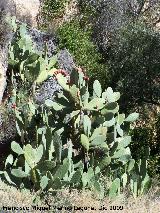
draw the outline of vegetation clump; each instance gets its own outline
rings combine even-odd
[[[99,53],[97,48],[95,44],[91,41],[92,30],[90,28],[86,28],[86,30],[81,27],[80,21],[76,20],[73,20],[72,22],[66,23],[60,27],[57,31],[57,34],[59,38],[59,44],[60,48],[64,48],[65,47],[71,52],[74,57],[77,64],[81,66],[85,69],[87,70],[88,75],[94,79],[99,79],[101,82],[103,87],[104,87],[104,83],[103,79],[107,78],[106,77],[104,70],[106,70],[106,65],[101,62],[103,62],[103,58],[101,54]]]
[[[159,129],[160,125],[158,112],[159,102],[160,47],[160,33],[144,19],[151,6],[149,1],[149,9],[144,1],[133,2],[122,0],[118,6],[114,1],[84,1],[77,1],[78,13],[76,18],[63,23],[56,31],[58,38],[59,48],[62,52],[67,48],[73,56],[76,65],[71,61],[69,70],[65,66],[57,68],[58,55],[47,55],[47,42],[43,43],[44,52],[37,50],[24,24],[17,26],[13,18],[12,23],[16,37],[9,46],[9,69],[11,92],[7,104],[8,112],[14,116],[14,127],[16,131],[10,142],[11,147],[2,163],[0,174],[4,181],[21,189],[27,189],[36,191],[42,195],[47,195],[66,188],[81,190],[85,189],[90,190],[101,199],[108,195],[111,199],[123,194],[126,190],[135,197],[142,195],[149,190],[151,183],[150,176],[159,175]],[[55,18],[63,18],[68,0],[60,1],[44,1],[43,11]],[[53,93],[46,98],[43,83],[50,81]],[[41,103],[36,101],[36,90],[41,87],[40,96],[44,97]],[[52,53],[56,54],[57,47],[53,46]],[[156,112],[152,113],[152,106]],[[63,54],[62,60],[67,56]],[[141,120],[138,120],[139,116],[139,111]]]
[[[47,79],[49,76],[53,76],[58,83],[63,89],[56,94],[55,100],[47,99],[42,106],[35,105],[33,95],[34,89],[29,95],[22,105],[19,91],[14,86],[14,104],[13,111],[16,117],[17,140],[11,143],[12,152],[8,156],[5,161],[5,167],[1,174],[6,181],[21,188],[25,188],[37,190],[41,193],[45,193],[49,190],[54,191],[63,187],[77,188],[79,189],[86,188],[94,190],[102,199],[106,194],[113,198],[121,193],[129,183],[131,192],[135,197],[144,193],[149,186],[150,180],[147,171],[147,167],[146,160],[148,156],[144,159],[136,161],[132,158],[131,152],[129,146],[131,139],[129,135],[130,123],[134,121],[139,117],[138,113],[133,113],[128,116],[119,112],[119,106],[117,102],[120,97],[120,92],[115,92],[109,87],[103,92],[102,87],[99,81],[95,80],[93,84],[93,93],[89,94],[88,87],[89,80],[82,68],[75,68],[70,75],[66,71],[54,68],[55,62],[48,60],[46,55],[40,55],[32,52],[32,45],[28,45],[30,39],[26,33],[24,24],[17,30],[21,35],[21,39],[15,42],[15,44],[10,46],[10,66],[19,68],[12,71],[12,79],[16,79],[15,74],[18,73],[20,78],[19,81],[24,83],[33,87]],[[111,184],[107,186],[103,186],[103,176],[107,177],[111,180]],[[20,52],[14,52],[14,47],[18,47]],[[45,68],[41,69],[45,59]]]

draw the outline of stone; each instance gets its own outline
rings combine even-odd
[[[73,58],[67,49],[63,49],[58,51],[58,41],[56,37],[56,35],[51,35],[40,31],[36,29],[29,29],[28,32],[32,39],[38,51],[44,52],[45,46],[46,43],[47,47],[47,54],[48,58],[50,58],[55,55],[57,54],[57,56],[58,68],[66,70],[69,74],[70,74],[75,66],[75,64],[73,60]],[[57,91],[58,92],[62,90],[62,88],[61,87],[53,77],[50,77],[49,79],[42,83],[36,92],[35,97],[35,101],[41,105],[42,104],[43,104],[46,99],[53,99]]]
[[[15,15],[18,20],[22,22],[26,23],[32,27],[37,27],[37,20],[39,12],[40,4],[40,0],[13,0],[13,2],[15,6],[16,10]]]

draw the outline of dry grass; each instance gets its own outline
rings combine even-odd
[[[17,189],[14,187],[9,186],[0,180],[0,208],[4,206],[26,206],[31,205],[32,201],[32,197],[30,193],[28,192],[21,192]]]
[[[158,196],[160,193],[159,187],[154,187],[148,194],[136,199],[132,197],[127,198],[124,196],[119,197],[112,201],[106,197],[102,202],[96,196],[96,195],[88,191],[77,192],[79,191],[75,190],[70,192],[66,189],[58,193],[58,195],[54,196],[49,195],[39,202],[37,206],[46,207],[46,200],[49,205],[58,207],[62,206],[69,207],[69,206],[84,207],[93,207],[97,210],[92,210],[88,208],[88,210],[84,210],[84,212],[91,213],[95,212],[100,213],[118,212],[131,213],[160,213],[160,199]],[[32,208],[33,203],[32,199],[34,195],[27,191],[21,192],[15,188],[7,185],[0,181],[0,196],[1,198],[0,203],[0,207],[7,206],[13,206],[18,207],[25,206]],[[123,206],[123,210],[110,210],[110,206]],[[107,207],[108,210],[99,210],[100,206]],[[51,212],[70,212],[65,210],[61,211],[52,210]],[[81,212],[83,211],[77,210],[78,211],[72,210],[71,212]],[[42,212],[44,211],[31,211],[34,212]],[[46,213],[50,211],[45,211]]]
[[[135,213],[159,213],[160,211],[160,199],[156,198],[154,198],[156,191],[152,191],[148,194],[139,198],[134,199],[133,197],[127,198],[124,196],[117,198],[116,199],[112,201],[107,198],[106,198],[102,201],[100,201],[94,196],[89,192],[83,192],[79,193],[76,191],[69,193],[66,192],[66,197],[68,197],[71,201],[73,206],[92,207],[93,207],[97,210],[95,211],[89,209],[86,211],[85,212],[89,213],[98,212],[100,213],[105,212],[107,213],[112,212],[116,212]],[[111,210],[109,209],[113,206],[123,206],[123,210]],[[107,207],[107,210],[98,210],[102,207],[100,206]],[[80,211],[75,211],[78,212],[82,212]]]

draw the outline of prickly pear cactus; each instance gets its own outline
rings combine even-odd
[[[91,96],[88,91],[88,78],[80,68],[76,68],[69,77],[62,70],[55,72],[56,79],[63,89],[64,91],[57,95],[56,101],[46,100],[45,104],[54,113],[61,115],[61,120],[58,121],[58,125],[62,128],[64,124],[70,128],[69,136],[68,138],[65,131],[62,133],[66,139],[69,138],[73,144],[73,148],[77,149],[79,157],[83,160],[84,167],[86,171],[93,169],[93,174],[96,167],[100,168],[100,174],[111,174],[113,181],[113,183],[110,189],[110,196],[112,197],[120,193],[120,187],[123,186],[124,188],[129,181],[130,172],[125,171],[129,164],[130,170],[134,169],[131,166],[132,159],[131,152],[129,147],[131,140],[129,133],[130,123],[138,119],[138,113],[133,113],[128,116],[124,114],[119,113],[119,106],[117,102],[121,96],[118,92],[114,92],[109,86],[103,93],[100,83],[96,80],[93,84],[93,93]],[[83,187],[91,187],[91,179],[87,180],[88,176],[85,172],[82,176]],[[66,112],[69,116],[67,123],[65,118]],[[118,176],[117,179],[114,180],[114,176]]]
[[[9,21],[12,23],[12,27],[14,32],[14,37],[10,45],[9,50],[9,67],[10,73],[13,69],[14,74],[20,77],[19,81],[17,85],[18,90],[22,88],[25,81],[26,86],[24,89],[28,91],[32,89],[34,96],[37,103],[42,104],[46,98],[51,98],[58,92],[62,89],[58,83],[54,80],[52,76],[54,71],[54,66],[65,69],[70,73],[75,65],[73,59],[70,54],[66,49],[58,51],[57,48],[57,42],[55,37],[42,32],[35,29],[31,29],[25,24],[21,24],[17,23],[14,17]]]
[[[20,97],[15,87],[14,99],[15,103],[13,110],[16,116],[16,126],[19,137],[19,141],[11,143],[11,148],[17,157],[15,160],[12,155],[8,156],[5,163],[5,170],[0,173],[9,183],[31,188],[33,184],[35,190],[56,190],[65,186],[81,188],[88,188],[93,190],[99,194],[101,199],[104,195],[106,191],[112,199],[121,193],[121,189],[123,189],[130,183],[132,193],[136,196],[142,194],[145,190],[149,180],[147,173],[147,164],[142,160],[138,165],[132,158],[131,152],[129,147],[131,140],[129,133],[130,125],[139,117],[138,113],[133,113],[128,116],[119,112],[119,106],[118,101],[120,97],[120,92],[114,92],[109,86],[104,92],[99,81],[95,80],[93,84],[93,91],[91,95],[88,90],[89,79],[81,68],[75,68],[71,74],[62,69],[55,69],[54,67],[56,60],[55,56],[49,60],[40,54],[33,52],[30,38],[26,34],[26,28],[22,25],[19,30],[21,39],[17,41],[16,45],[10,47],[10,59],[13,66],[18,66],[20,80],[25,84],[26,82],[32,85],[32,87],[46,80],[50,75],[58,85],[62,88],[53,99],[47,99],[44,104],[40,106],[35,103],[31,95],[24,105],[19,105]],[[111,185],[105,190],[103,183],[100,178],[105,175],[111,182]],[[20,47],[21,53],[16,51]]]

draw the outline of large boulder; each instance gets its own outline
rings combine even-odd
[[[56,35],[51,35],[40,31],[36,29],[29,29],[29,31],[28,32],[32,39],[38,51],[44,52],[45,48],[45,45],[47,45],[47,54],[48,58],[50,58],[55,55],[57,55],[58,68],[66,70],[69,74],[73,71],[72,70],[75,66],[74,60],[73,59],[71,55],[67,49],[63,49],[58,51],[58,41],[56,37]],[[42,83],[38,89],[36,91],[35,98],[36,102],[40,104],[40,105],[43,104],[46,99],[52,99],[55,95],[55,93],[60,91],[62,89],[55,79],[52,77],[49,78],[49,79]]]
[[[40,4],[40,0],[13,0],[14,3],[16,7],[16,11],[15,16],[16,14],[17,19],[28,24],[33,27],[37,27],[37,21],[39,12]]]

